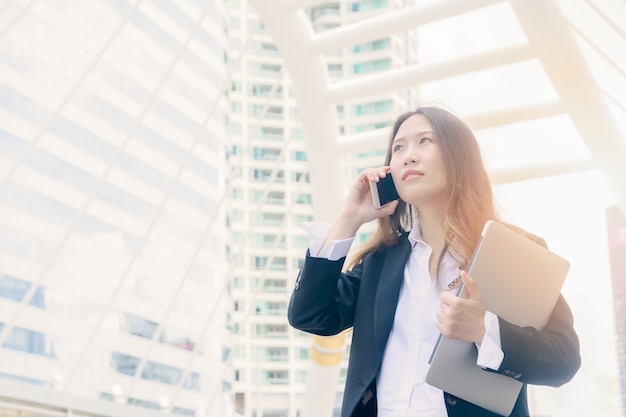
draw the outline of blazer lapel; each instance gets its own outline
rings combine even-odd
[[[378,365],[382,360],[382,358],[388,337],[391,330],[394,318],[400,290],[402,285],[404,274],[404,270],[411,248],[409,241],[401,238],[400,242],[395,246],[390,248],[384,260],[375,300],[373,312],[374,318],[374,335],[376,343]]]

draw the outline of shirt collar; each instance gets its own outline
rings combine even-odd
[[[418,242],[422,243],[426,244],[425,243],[422,238],[420,224],[419,226],[419,221],[416,221],[415,225],[413,227],[408,236],[408,239],[411,245],[411,248],[414,249]]]
[[[460,284],[460,278],[459,280],[461,270],[458,266],[458,260],[460,258],[453,247],[449,247],[444,256],[442,262],[449,265],[445,268],[450,272],[441,277],[442,283],[445,289],[450,289],[457,288]],[[418,219],[407,237],[411,245],[412,250],[414,250],[418,244],[429,246],[425,241],[424,243],[421,233],[421,228]]]

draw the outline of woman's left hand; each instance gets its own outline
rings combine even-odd
[[[461,279],[465,288],[464,292],[467,298],[448,292],[441,292],[440,297],[441,302],[440,309],[436,315],[437,320],[436,325],[443,336],[475,343],[481,344],[485,333],[484,318],[486,310],[480,292],[476,283],[465,271],[461,271]]]

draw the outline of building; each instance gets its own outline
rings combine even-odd
[[[228,414],[231,382],[228,279],[229,275],[225,154],[228,149],[226,128],[227,44],[223,3],[218,1],[144,2],[108,1],[90,2],[60,1],[56,2],[10,2],[3,6],[0,29],[0,359],[0,380],[4,395],[16,391],[18,402],[6,407],[58,407],[114,415],[145,415],[150,410],[126,409],[129,405],[191,416],[211,416]],[[55,394],[64,400],[53,405]]]
[[[232,231],[232,279],[234,346],[233,365],[235,372],[235,411],[244,416],[295,416],[306,378],[305,364],[308,357],[308,338],[290,328],[285,319],[289,291],[307,246],[304,232],[297,227],[298,223],[312,220],[312,207],[306,150],[297,118],[297,103],[283,62],[271,36],[259,21],[250,5],[241,1],[227,1],[230,23],[229,35],[232,51],[243,51],[237,56],[230,56],[229,65],[231,76],[229,127],[232,144],[228,159],[230,167],[228,178],[231,201],[229,221]]]
[[[616,331],[618,361],[622,410],[622,415],[626,416],[626,301],[626,222],[625,217],[617,206],[607,208],[607,229],[612,280],[613,298],[613,303]]]
[[[273,37],[261,23],[254,8],[245,1],[228,1],[231,49],[243,52],[238,56],[231,56],[230,67],[232,82],[229,96],[231,104],[229,123],[232,143],[230,180],[232,203],[230,222],[233,232],[234,275],[233,282],[235,345],[234,365],[235,371],[236,412],[244,416],[293,417],[299,415],[307,380],[311,337],[289,327],[285,320],[288,298],[307,246],[306,233],[298,226],[301,222],[314,220],[306,146],[303,140],[297,97],[283,59]],[[391,36],[332,52],[326,56],[330,78],[339,80],[398,67],[415,60],[414,41],[410,31],[404,36]],[[389,126],[396,113],[416,101],[411,89],[397,94],[381,94],[364,99],[337,103],[341,134],[355,135]],[[319,33],[368,16],[397,8],[385,2],[342,2],[326,2],[305,10],[313,28]],[[383,162],[385,149],[362,153],[357,147],[347,158],[347,176],[351,177],[365,167]],[[335,412],[339,413],[344,379],[340,376],[336,382]],[[345,359],[340,374],[345,376]],[[367,237],[367,229],[360,238]]]
[[[289,295],[308,241],[299,223],[323,218],[329,204],[315,200],[316,195],[338,195],[361,168],[382,162],[389,123],[400,112],[428,99],[449,102],[481,130],[493,175],[500,184],[597,169],[613,184],[622,184],[624,146],[617,146],[609,114],[624,119],[622,4],[566,2],[569,29],[589,54],[603,57],[593,64],[608,70],[594,73],[594,84],[577,82],[585,65],[572,57],[568,42],[559,42],[559,55],[545,42],[563,34],[563,18],[551,22],[542,9],[556,2],[543,0],[465,1],[363,0],[359,1],[281,0],[131,0],[31,2],[5,2],[0,18],[0,411],[35,410],[42,415],[58,415],[60,409],[76,416],[155,416],[170,413],[194,416],[297,417],[316,410],[305,408],[307,393],[330,395],[334,413],[339,414],[347,357],[339,361],[336,378],[314,386],[312,362],[315,340],[287,326],[285,316]],[[306,19],[302,27],[314,31],[294,52],[282,49],[299,31],[279,32],[269,15],[282,16],[285,10]],[[317,92],[302,88],[298,62],[322,63],[327,82],[318,92],[331,98],[310,111]],[[327,148],[309,139],[316,125],[302,121],[313,118],[331,134],[315,138]],[[613,187],[624,210],[624,187]],[[562,136],[543,134],[554,122]],[[589,30],[588,18],[603,27],[603,31]],[[569,401],[579,414],[587,411],[580,402]],[[535,83],[519,84],[518,71]],[[583,93],[585,100],[577,101],[569,92]],[[601,111],[599,118],[585,104]],[[365,227],[358,241],[369,236]]]

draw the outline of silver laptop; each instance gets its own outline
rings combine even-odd
[[[558,298],[569,269],[568,261],[499,222],[488,221],[484,228],[478,245],[470,262],[468,273],[477,283],[487,310],[514,324],[542,329],[547,323]],[[498,414],[510,416],[523,384],[514,378],[484,370],[476,365],[477,349],[474,343],[461,341],[440,336],[431,356],[429,369],[425,378],[426,382],[451,394]]]

